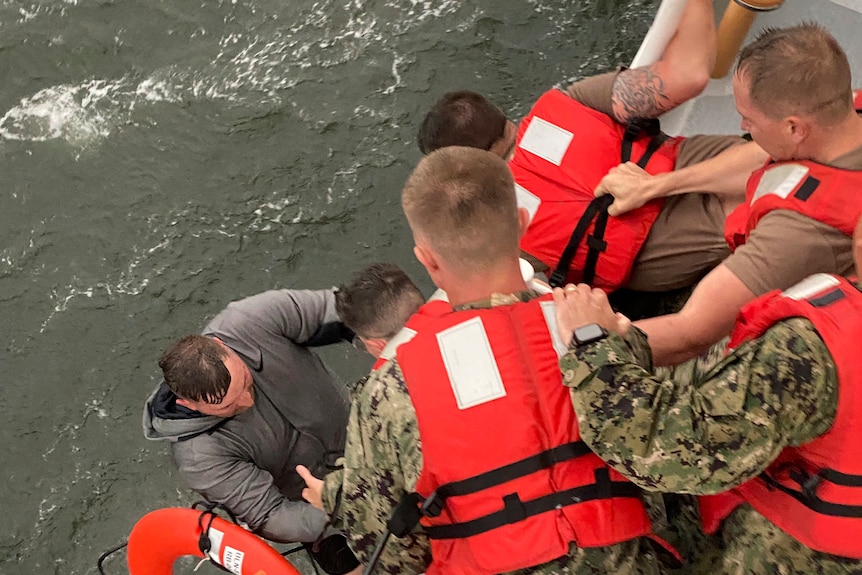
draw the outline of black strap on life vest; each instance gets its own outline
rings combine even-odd
[[[816,492],[819,485],[823,480],[846,487],[862,487],[862,476],[845,474],[831,469],[824,469],[815,474],[810,474],[802,469],[790,471],[790,478],[799,485],[799,489],[794,489],[779,482],[765,472],[758,477],[772,489],[776,489],[797,500],[804,506],[821,515],[855,518],[862,518],[862,505],[848,505],[825,501],[817,496]]]
[[[609,216],[608,207],[615,201],[612,195],[606,194],[595,198],[591,201],[577,223],[555,269],[549,277],[549,284],[553,287],[563,287],[572,262],[590,224],[595,220],[595,226],[592,234],[587,237],[587,254],[582,277],[583,283],[593,284],[599,255],[607,249],[607,242],[603,239]],[[660,132],[660,122],[656,119],[649,120],[635,119],[627,125],[622,141],[621,156],[621,163],[630,162],[633,142],[645,135],[650,138],[647,148],[636,164],[644,169],[653,155],[668,138]]]
[[[441,514],[449,497],[467,495],[481,491],[553,466],[558,463],[575,459],[591,452],[583,441],[576,441],[553,448],[515,462],[469,478],[440,486],[424,500],[418,493],[407,493],[393,513],[387,525],[388,532],[400,537],[410,532],[418,523],[422,516],[435,517]],[[606,467],[595,470],[595,483],[549,494],[526,502],[521,501],[516,492],[503,497],[503,510],[463,523],[426,527],[426,534],[433,539],[469,537],[558,508],[591,500],[618,497],[640,497],[640,491],[635,485],[628,482],[612,482]]]
[[[605,467],[595,470],[595,483],[553,493],[527,501],[521,501],[516,492],[503,497],[503,509],[498,511],[466,522],[443,525],[428,526],[424,529],[430,539],[449,539],[470,537],[507,525],[519,522],[527,518],[560,508],[599,499],[607,499],[620,497],[631,498],[640,498],[640,488],[629,482],[610,480],[608,471]]]

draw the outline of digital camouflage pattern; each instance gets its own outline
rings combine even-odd
[[[828,430],[836,416],[838,387],[837,372],[828,350],[809,320],[793,318],[777,323],[760,338],[744,343],[722,358],[724,342],[703,357],[671,370],[653,371],[650,350],[644,333],[633,327],[625,339],[615,334],[596,344],[571,350],[561,359],[564,383],[569,387],[584,441],[605,461],[645,489],[672,493],[709,494],[724,491],[760,474],[786,446],[806,443]],[[700,540],[691,573],[773,574],[808,573],[862,573],[861,564],[810,550],[782,532],[748,506],[741,507],[725,521],[715,549],[707,549]]]
[[[343,473],[326,476],[323,495],[324,507],[337,516],[336,524],[350,535],[351,545],[361,562],[367,561],[384,529],[386,522],[404,494],[414,489],[422,469],[422,457],[417,418],[408,393],[402,372],[396,362],[388,362],[370,376],[367,382],[355,392],[349,421]],[[519,570],[515,574],[558,575],[656,575],[660,574],[656,554],[647,540],[638,540],[599,549],[583,549],[572,546],[569,555],[534,568]],[[390,538],[378,566],[378,574],[414,574],[424,572],[431,561],[430,544],[419,527],[403,539]],[[494,294],[491,299],[462,306],[458,309],[506,305],[536,297],[531,292],[516,294]]]

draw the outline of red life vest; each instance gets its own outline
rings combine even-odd
[[[626,139],[627,127],[607,116],[580,103],[555,88],[542,96],[519,126],[516,151],[509,165],[515,179],[519,206],[527,208],[532,215],[529,227],[521,241],[521,248],[555,270],[563,260],[563,268],[552,281],[552,285],[584,281],[608,291],[621,287],[627,282],[635,259],[661,209],[663,200],[655,200],[622,216],[607,218],[606,209],[613,197],[594,198],[594,190],[610,169],[629,159],[634,162],[643,161],[646,170],[652,174],[673,171],[681,138],[668,138],[658,132],[657,121],[651,129],[639,132],[632,127]],[[582,239],[566,253],[566,249],[582,216],[586,216]],[[603,212],[607,221],[605,230],[597,216]],[[594,248],[593,263],[589,261],[588,246]],[[595,270],[592,280],[585,271],[593,266]],[[565,261],[564,254],[570,258],[571,265]]]
[[[858,90],[854,92],[854,108],[858,111],[856,112],[862,113],[862,90]]]
[[[850,236],[862,212],[862,193],[857,193],[862,186],[862,171],[846,170],[809,161],[787,161],[769,163],[752,174],[748,181],[746,192],[746,201],[738,206],[728,217],[725,224],[725,237],[732,250],[744,243],[750,233],[765,214],[776,209],[792,210],[835,228]]]
[[[538,565],[567,554],[570,541],[582,547],[602,547],[650,534],[650,523],[636,486],[608,467],[580,441],[578,426],[567,388],[562,385],[558,359],[565,349],[556,334],[553,300],[546,296],[529,302],[491,308],[441,313],[396,352],[417,417],[424,463],[416,488],[429,514],[421,520],[431,540],[433,560],[427,574],[468,575],[492,574]]]
[[[849,281],[832,275],[816,274],[785,292],[773,291],[743,307],[730,343],[730,348],[760,336],[775,323],[790,317],[803,317],[811,321],[826,345],[836,365],[839,382],[839,402],[834,423],[825,434],[802,446],[785,448],[762,475],[726,493],[700,498],[701,516],[705,532],[712,534],[717,530],[722,520],[740,504],[746,502],[778,527],[811,549],[839,556],[862,559],[862,459],[859,455],[862,435],[862,371],[858,362],[859,344],[862,339],[862,293]]]

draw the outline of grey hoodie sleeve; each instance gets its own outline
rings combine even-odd
[[[269,539],[280,542],[313,542],[324,532],[329,517],[322,511],[303,501],[291,501],[284,497],[275,485],[270,473],[221,449],[217,443],[206,441],[196,441],[193,449],[190,441],[175,443],[172,447],[174,458],[181,474],[191,488],[210,501],[220,503],[229,509],[255,532]]]
[[[259,336],[259,330],[263,329],[271,334],[284,337],[298,344],[306,344],[330,325],[340,323],[335,307],[334,290],[290,290],[284,289],[267,291],[229,304],[226,309],[212,320],[204,331],[206,333],[229,333],[241,341]]]

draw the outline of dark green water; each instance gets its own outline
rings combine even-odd
[[[0,326],[0,428],[2,435],[0,574],[93,574],[99,553],[121,541],[141,515],[158,507],[188,504],[192,499],[173,472],[165,446],[144,441],[140,428],[141,403],[157,380],[157,353],[175,337],[194,330],[232,299],[274,287],[323,287],[341,283],[355,270],[377,259],[398,262],[431,288],[412,255],[412,243],[400,211],[399,189],[419,157],[413,139],[424,110],[445,90],[469,87],[485,92],[514,117],[523,114],[538,95],[552,85],[630,60],[658,3],[650,0],[456,0],[183,1],[0,0]],[[326,352],[330,366],[346,381],[362,374],[371,362],[343,347]],[[106,564],[109,574],[126,572],[122,554]]]

